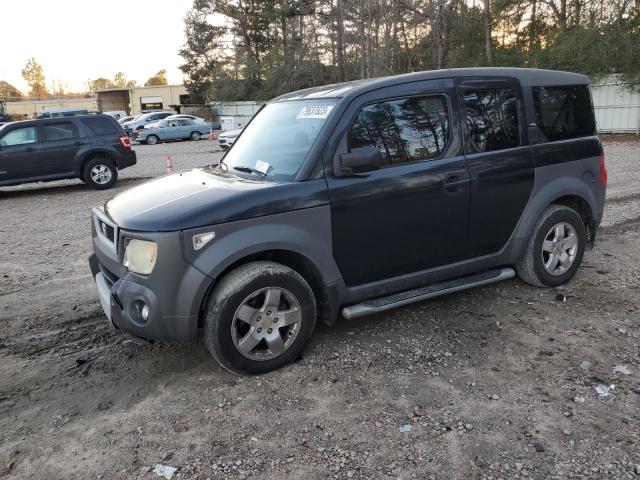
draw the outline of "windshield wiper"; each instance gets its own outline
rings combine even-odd
[[[217,164],[213,167],[219,168],[217,169],[222,170],[222,167],[224,167],[225,171],[228,171],[228,167],[226,163],[224,162],[224,158],[221,158]]]
[[[246,173],[258,174],[266,177],[267,175],[265,173],[248,166],[234,166],[233,169]]]

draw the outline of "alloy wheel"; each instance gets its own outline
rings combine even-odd
[[[548,232],[542,244],[542,258],[544,267],[547,273],[556,276],[561,275],[571,268],[576,258],[578,250],[578,236],[574,227],[569,222],[560,222],[552,227]]]
[[[281,288],[269,287],[258,290],[246,297],[235,312],[231,325],[231,331],[233,342],[236,348],[243,356],[252,360],[261,361],[270,360],[284,353],[294,342],[300,330],[302,319],[302,311],[298,299],[289,291]]]
[[[101,185],[108,184],[112,177],[111,169],[106,166],[102,164],[99,164],[94,166],[91,170],[90,175],[94,183]]]

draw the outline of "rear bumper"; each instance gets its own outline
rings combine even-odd
[[[119,170],[135,165],[137,162],[137,157],[136,152],[130,149],[126,149],[121,152],[121,156],[116,162]]]

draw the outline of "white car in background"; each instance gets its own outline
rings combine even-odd
[[[123,118],[127,117],[127,113],[124,111],[106,111],[108,112],[103,112],[103,114],[111,116],[117,120],[119,121]]]
[[[135,131],[142,129],[148,124],[155,121],[164,119],[171,115],[175,115],[175,112],[165,111],[155,111],[136,116],[133,120],[123,123],[122,125],[126,133],[131,137]]]
[[[238,129],[234,130],[221,132],[218,138],[218,143],[221,148],[225,150],[229,148],[235,141],[242,131],[242,129]]]

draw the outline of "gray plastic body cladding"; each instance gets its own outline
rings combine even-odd
[[[168,340],[188,340],[194,338],[197,332],[199,310],[211,280],[188,263],[183,256],[180,232],[144,234],[137,232],[120,231],[120,237],[148,239],[155,241],[158,245],[158,258],[152,273],[148,275],[140,275],[130,272],[122,264],[122,248],[116,253],[106,248],[97,235],[92,222],[94,252],[101,267],[117,278],[111,289],[111,293],[119,302],[112,310],[112,320],[117,327],[133,335],[147,339]],[[135,320],[131,308],[134,300],[142,300],[150,306],[150,318],[145,324]]]
[[[574,196],[579,197],[586,201],[592,212],[595,227],[600,224],[604,207],[606,188],[599,183],[599,157],[589,158],[539,167],[535,171],[535,184],[533,193],[522,217],[512,237],[514,239],[526,239],[531,235],[533,227],[546,207],[558,199],[565,196]]]
[[[332,255],[331,213],[329,204],[317,207],[309,208],[184,231],[185,254],[197,269],[215,280],[229,266],[247,256],[270,250],[284,250],[297,253],[307,258],[318,270],[325,286],[334,283],[342,277]],[[193,234],[215,231],[215,238],[200,251],[194,251],[192,240]]]

